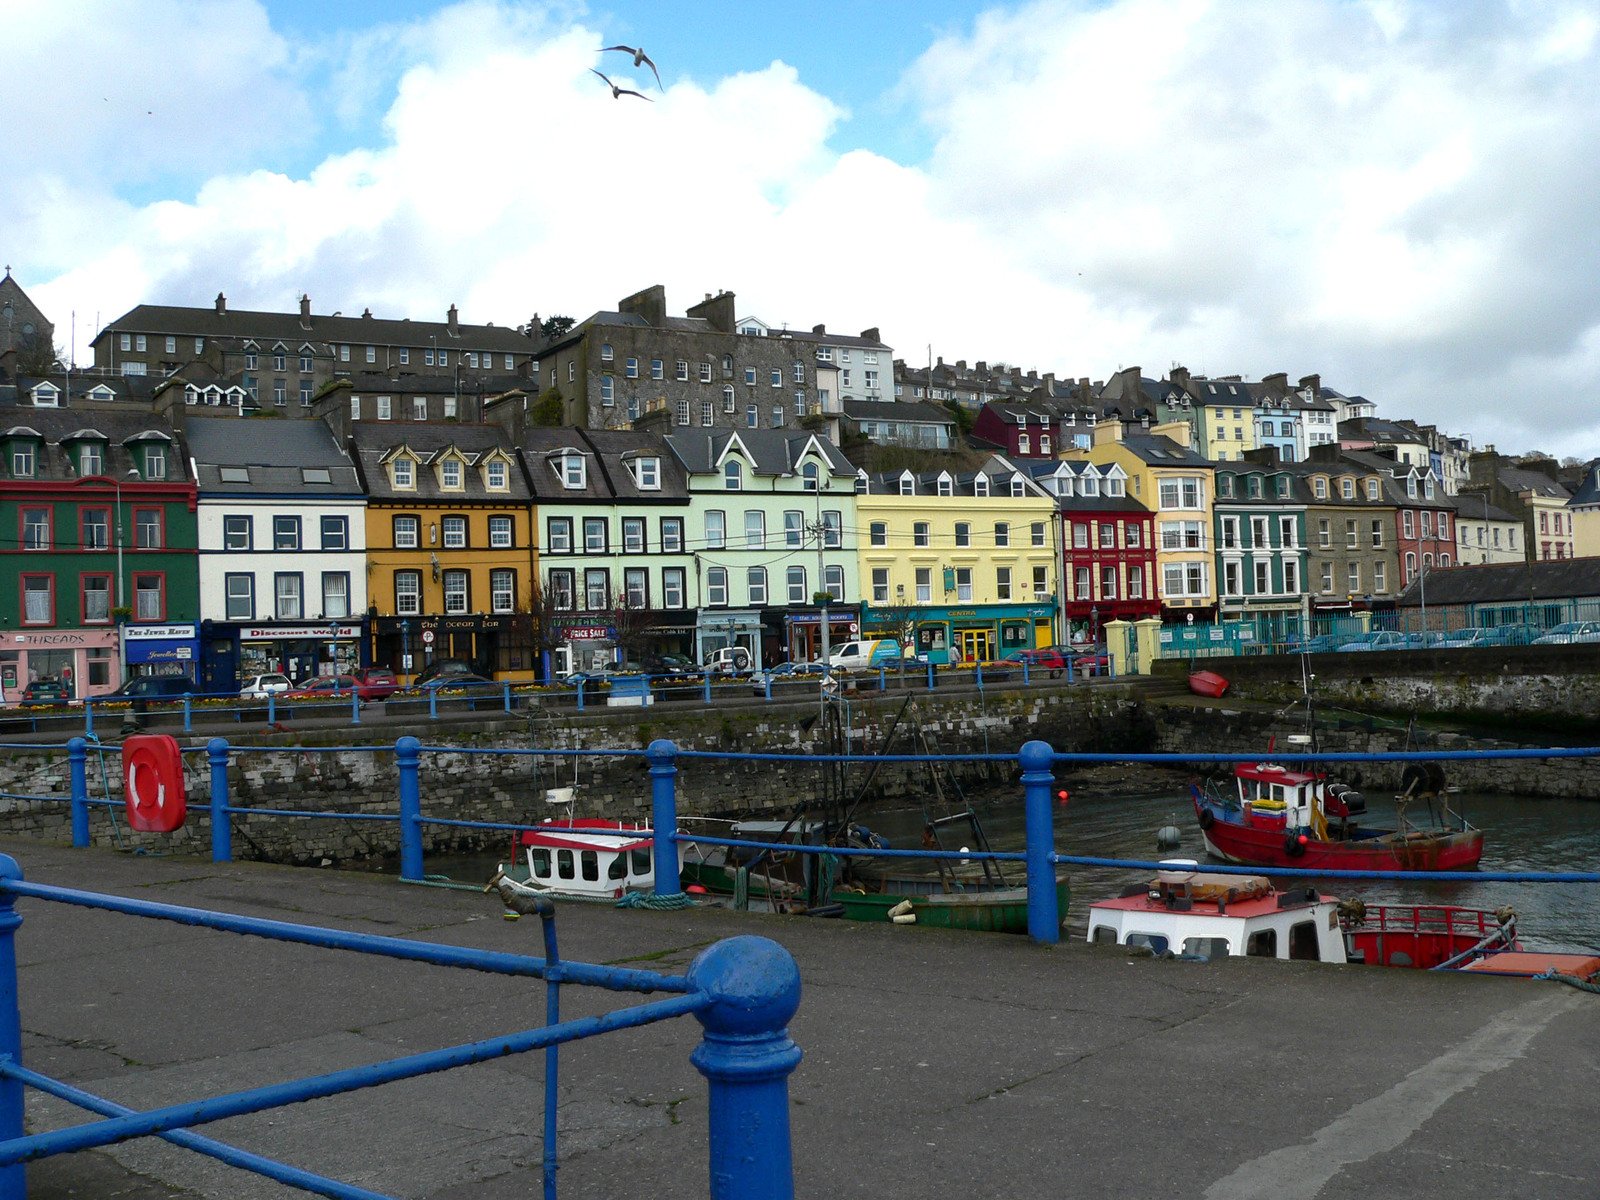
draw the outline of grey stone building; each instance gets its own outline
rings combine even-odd
[[[540,344],[535,382],[542,395],[552,391],[560,397],[562,424],[596,428],[625,428],[647,413],[665,409],[670,428],[773,429],[815,428],[846,399],[866,398],[871,391],[886,395],[892,381],[892,352],[874,327],[854,336],[831,334],[820,324],[808,332],[776,330],[757,320],[736,318],[734,293],[709,294],[682,317],[668,316],[665,288],[657,284],[620,301],[616,310],[596,312],[564,334]]]
[[[40,356],[54,356],[54,326],[45,315],[31,300],[12,276],[8,265],[0,282],[0,381],[13,382],[18,374],[36,374],[49,365]]]

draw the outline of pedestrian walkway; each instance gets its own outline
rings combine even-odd
[[[558,916],[563,957],[681,973],[705,944],[752,931],[781,941],[798,959],[805,990],[791,1032],[807,1056],[790,1080],[797,1197],[1207,1197],[1211,1200],[1480,1197],[1561,1198],[1592,1194],[1600,1153],[1592,1132],[1592,1082],[1600,1068],[1600,997],[1554,984],[1293,963],[1149,961],[1081,943],[1044,949],[1023,938],[696,910],[664,912],[566,904]],[[178,927],[20,898],[19,958],[26,1065],[142,1109],[533,1026],[543,1014],[543,985]],[[207,1134],[381,1192],[424,1200],[523,1200],[538,1193],[541,1058],[527,1055],[207,1127]],[[405,885],[377,875],[69,849],[7,839],[28,879],[190,906],[496,950],[539,953],[536,921],[505,922],[488,895]],[[562,1051],[562,1198],[707,1195],[705,1084],[688,1059],[700,1027],[679,1022],[579,1043]],[[31,1166],[33,1200],[284,1197],[299,1194],[149,1139]],[[34,1092],[28,1108],[32,1131],[80,1122],[78,1112]],[[573,990],[566,1016],[604,1011],[630,1000]]]

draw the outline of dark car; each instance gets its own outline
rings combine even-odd
[[[827,663],[784,661],[753,675],[751,679],[753,695],[765,696],[769,680],[773,687],[783,683],[811,683],[819,685],[835,672]]]
[[[66,703],[72,699],[71,688],[65,681],[53,676],[41,676],[27,685],[20,698],[20,704],[47,704]]]
[[[444,675],[480,675],[476,667],[468,660],[457,658],[440,658],[428,663],[416,677],[413,686],[422,686],[434,678]]]
[[[491,692],[499,693],[503,688],[499,682],[476,673],[468,672],[448,672],[419,683],[419,687],[424,693],[435,692],[442,698],[448,696],[479,694]]]
[[[686,677],[700,677],[704,672],[690,659],[681,655],[669,654],[644,657],[641,665],[648,674],[668,680]]]
[[[186,695],[199,695],[199,689],[195,681],[187,676],[142,676],[127,680],[119,688],[96,699],[102,701],[135,700],[177,700]]]
[[[363,700],[385,700],[398,689],[399,683],[393,672],[384,668],[362,668],[351,673]]]

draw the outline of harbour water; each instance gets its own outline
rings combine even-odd
[[[1056,808],[1056,845],[1059,852],[1089,857],[1149,860],[1176,857],[1208,861],[1198,826],[1186,799],[1183,778],[1173,775],[1170,790],[1150,791],[1147,784],[1135,791],[1068,781],[1069,802]],[[1320,891],[1340,896],[1360,896],[1369,903],[1435,903],[1494,909],[1508,904],[1516,909],[1523,943],[1534,949],[1600,948],[1600,884],[1563,884],[1315,880]],[[1600,803],[1463,793],[1452,797],[1452,803],[1485,832],[1485,853],[1479,868],[1486,872],[1594,871],[1600,862]],[[1106,868],[1073,867],[1069,928],[1075,937],[1085,936],[1088,903],[1140,880],[1138,873]],[[1021,799],[1010,789],[974,799],[993,850],[1020,850],[1025,842]],[[867,822],[898,846],[916,846],[924,814],[914,809],[874,814]],[[1395,810],[1391,800],[1369,794],[1367,824],[1391,826]],[[1169,823],[1181,832],[1178,848],[1157,851],[1156,832]]]

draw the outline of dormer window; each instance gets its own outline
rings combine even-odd
[[[459,459],[450,458],[442,461],[440,465],[440,475],[441,487],[446,490],[462,490],[462,464]]]
[[[1350,478],[1343,478],[1340,483],[1341,497],[1348,500],[1355,498],[1355,481]]]
[[[814,462],[809,461],[804,463],[801,470],[803,490],[810,492],[819,491],[819,474],[818,465]]]
[[[47,382],[41,382],[32,389],[32,396],[34,407],[59,407],[60,389],[54,384]]]
[[[1434,482],[1431,477],[1424,480],[1424,497],[1430,499],[1434,499]]]
[[[1327,499],[1328,495],[1328,480],[1324,477],[1318,476],[1313,481],[1313,492],[1316,499]]]
[[[1232,476],[1226,475],[1219,475],[1217,481],[1217,488],[1219,497],[1228,498],[1232,498],[1234,494],[1234,480]]]
[[[855,480],[855,491],[859,494],[866,494],[869,490],[869,481],[865,471],[858,471]]]
[[[1018,475],[1014,475],[1010,482],[1010,494],[1012,498],[1021,498],[1025,496],[1025,485],[1022,477]]]
[[[943,497],[947,497],[953,495],[953,486],[951,477],[947,474],[941,474],[937,480],[937,494]]]
[[[974,478],[974,496],[981,497],[986,497],[990,495],[990,485],[988,477],[980,474]]]
[[[104,453],[103,448],[100,444],[93,442],[85,442],[80,445],[78,451],[78,468],[80,476],[97,476],[104,474]]]
[[[499,459],[492,459],[486,464],[485,473],[485,482],[487,490],[496,491],[505,491],[508,487],[508,474],[507,463]]]
[[[913,477],[908,474],[900,476],[899,483],[899,494],[903,496],[910,496],[915,494],[915,482]]]
[[[111,388],[103,384],[99,384],[89,390],[86,394],[87,398],[92,401],[110,401],[114,399],[114,394]]]
[[[586,460],[583,455],[574,451],[568,451],[559,458],[558,471],[564,488],[571,490],[586,488]]]
[[[415,486],[415,461],[408,457],[401,457],[394,460],[392,464],[392,470],[393,486],[397,489],[412,490]]]
[[[641,490],[660,490],[660,461],[657,456],[634,458],[629,464],[636,486]]]
[[[1417,498],[1418,494],[1417,478],[1413,475],[1407,477],[1407,497],[1413,499]]]
[[[164,446],[153,445],[144,447],[142,473],[144,480],[164,480],[167,476],[166,455]]]
[[[742,491],[742,464],[735,460],[730,460],[724,463],[723,469],[724,491]]]
[[[1126,493],[1126,483],[1124,478],[1120,476],[1111,476],[1105,482],[1105,489],[1107,496],[1116,497],[1123,497]]]
[[[1084,497],[1095,497],[1099,495],[1099,477],[1090,471],[1086,471],[1079,479],[1078,494]]]
[[[30,443],[16,443],[11,450],[11,475],[16,478],[34,478],[36,468],[35,447]]]

